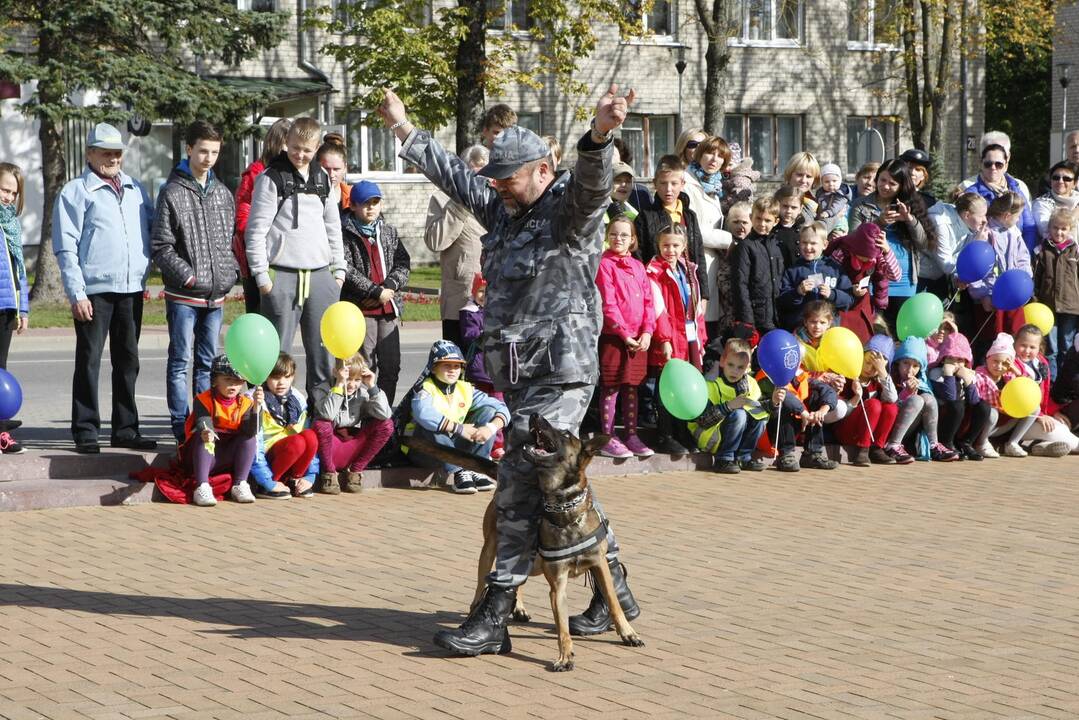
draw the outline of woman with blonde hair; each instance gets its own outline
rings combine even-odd
[[[795,224],[796,228],[813,222],[816,218],[817,204],[813,192],[814,188],[819,184],[821,176],[820,164],[812,154],[803,151],[793,154],[787,164],[783,174],[784,184],[794,187],[800,194],[802,198],[802,211],[800,219]]]
[[[703,128],[696,127],[683,130],[679,135],[675,144],[675,153],[687,167],[693,162],[695,153],[698,146],[709,137]]]

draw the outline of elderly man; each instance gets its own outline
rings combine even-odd
[[[88,133],[86,156],[88,166],[81,176],[66,183],[53,208],[52,243],[72,311],[76,336],[76,359],[72,387],[72,409],[71,430],[78,453],[99,453],[98,435],[100,426],[97,385],[103,347],[109,337],[112,380],[111,446],[144,450],[155,448],[157,442],[141,437],[134,390],[139,369],[138,345],[143,309],[143,294],[150,261],[150,227],[154,208],[144,188],[121,170],[125,146],[119,129],[101,122]]]
[[[483,270],[488,286],[483,348],[487,369],[497,390],[503,391],[512,419],[495,499],[498,528],[498,553],[485,596],[459,629],[438,631],[434,643],[466,656],[510,651],[506,622],[520,585],[527,579],[537,545],[542,503],[533,468],[520,452],[529,439],[528,418],[536,412],[559,429],[577,432],[598,378],[597,340],[601,321],[601,307],[595,282],[602,247],[601,224],[611,194],[612,132],[623,123],[634,93],[618,98],[615,85],[599,99],[591,129],[578,141],[575,171],[556,177],[546,142],[530,131],[517,125],[506,128],[493,141],[489,163],[476,176],[460,159],[446,152],[429,134],[410,125],[401,99],[388,89],[378,113],[403,143],[401,156],[413,164],[454,201],[466,206],[485,228]],[[610,612],[598,588],[586,613],[569,619],[572,634],[596,634],[611,629]],[[620,603],[629,620],[640,613],[626,582],[613,532],[608,531],[608,559]]]

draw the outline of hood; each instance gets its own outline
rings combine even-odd
[[[881,236],[883,231],[875,222],[863,222],[855,231],[837,240],[838,243],[845,247],[853,254],[874,259],[879,255],[879,248],[876,243]]]
[[[945,357],[955,357],[964,359],[969,367],[973,367],[973,359],[971,347],[969,342],[963,334],[956,332],[947,336],[941,343],[938,349],[938,362]]]
[[[919,363],[922,374],[926,370],[928,361],[927,359],[928,353],[925,339],[912,336],[901,342],[895,351],[893,358],[893,362],[897,362],[903,359],[912,359]]]
[[[190,169],[189,160],[185,158],[173,168],[169,178],[171,180],[175,180],[194,190],[201,192],[208,192],[213,185],[216,179],[212,169],[208,172],[206,186],[202,187],[195,179]]]

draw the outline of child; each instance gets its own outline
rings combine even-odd
[[[316,490],[321,493],[335,495],[340,493],[342,486],[349,492],[358,492],[362,484],[362,472],[392,435],[391,409],[385,394],[376,386],[374,374],[360,353],[349,358],[336,360],[334,379],[316,386],[312,405],[315,418],[312,427],[318,439],[318,451],[320,471]],[[339,479],[337,470],[341,467],[348,468]]]
[[[880,167],[880,163],[874,162],[870,162],[863,165],[859,170],[855,177],[852,200],[873,194],[876,189],[876,174]]]
[[[414,435],[446,447],[454,448],[484,458],[489,458],[497,432],[508,425],[511,416],[504,403],[474,387],[461,378],[465,360],[459,348],[451,342],[441,339],[432,345],[426,367],[402,403],[408,402],[412,422],[409,426]],[[478,491],[488,491],[494,489],[494,482],[488,477],[430,457],[413,449],[408,455],[411,461],[421,467],[440,467],[447,480],[452,479],[452,491],[459,494],[474,494]]]
[[[801,363],[812,379],[825,383],[837,393],[842,392],[847,384],[846,378],[828,369],[820,360],[817,352],[825,332],[834,325],[835,317],[835,310],[827,300],[813,300],[804,305],[801,325],[795,333],[799,341],[801,352]],[[831,408],[824,421],[827,424],[836,422],[846,416],[850,407],[843,401],[838,399],[831,404]]]
[[[651,207],[641,208],[635,221],[639,246],[636,257],[646,263],[659,254],[659,235],[664,228],[672,225],[681,227],[683,231],[686,257],[695,267],[698,287],[708,288],[705,261],[703,255],[703,240],[696,213],[690,208],[689,196],[685,193],[684,163],[675,155],[666,155],[659,159],[654,175],[655,197]]]
[[[762,393],[771,394],[770,415],[766,429],[772,445],[777,448],[779,455],[775,463],[776,469],[783,472],[798,472],[800,468],[834,470],[839,464],[824,454],[823,433],[824,417],[837,405],[836,391],[827,383],[811,378],[803,366],[791,383],[784,387],[775,388],[769,379],[761,385]],[[800,460],[796,460],[794,454],[797,434],[800,430],[803,434],[804,450]],[[757,377],[758,381],[765,381],[768,377],[761,371]]]
[[[745,240],[752,229],[751,217],[752,213],[752,204],[748,202],[739,202],[734,204],[729,208],[725,217],[725,224],[732,237],[732,244],[728,254],[733,255],[735,245]]]
[[[1041,352],[1044,335],[1037,326],[1028,324],[1023,326],[1015,335],[1014,346],[1016,357],[1016,368],[1019,374],[1032,379],[1039,384],[1042,392],[1042,399],[1036,422],[1022,437],[1022,441],[1036,441],[1030,448],[1030,454],[1037,456],[1056,457],[1073,452],[1079,445],[1079,438],[1071,434],[1069,426],[1054,420],[1053,415],[1059,408],[1050,396],[1049,362]]]
[[[1077,334],[1072,343],[1063,354],[1058,369],[1058,375],[1051,387],[1051,398],[1058,408],[1053,418],[1061,422],[1074,433],[1079,427],[1079,392],[1079,334]]]
[[[1079,323],[1079,247],[1072,234],[1074,226],[1073,211],[1062,206],[1053,211],[1048,221],[1048,235],[1041,245],[1034,261],[1035,296],[1053,311],[1055,319],[1055,350],[1048,358],[1052,378],[1056,377],[1058,354],[1063,360],[1063,353],[1072,346]]]
[[[805,303],[820,299],[830,301],[839,312],[849,309],[852,303],[850,279],[834,259],[822,256],[827,240],[827,234],[823,225],[815,222],[801,229],[799,246],[800,256],[783,274],[780,293],[777,301],[782,327],[791,330],[797,326]]]
[[[344,252],[348,268],[340,297],[360,307],[366,319],[366,331],[362,353],[378,376],[378,384],[392,406],[395,397],[401,364],[400,331],[401,307],[396,295],[407,284],[410,274],[410,256],[395,227],[385,223],[381,213],[381,191],[375,183],[363,180],[352,187],[350,211],[343,218]]]
[[[1027,453],[1019,445],[1019,441],[1025,433],[1037,420],[1037,412],[1025,418],[1017,419],[1004,415],[1000,400],[1000,393],[1007,382],[1019,375],[1015,362],[1014,338],[1006,333],[999,333],[986,353],[985,364],[976,368],[976,384],[980,397],[992,407],[989,421],[979,437],[978,452],[986,458],[996,458],[1000,457],[989,441],[990,437],[1009,435],[1003,448],[1003,454],[1010,457],[1026,457]]]
[[[930,446],[930,457],[933,461],[950,462],[958,459],[958,454],[940,443],[937,436],[938,416],[938,406],[925,374],[928,364],[925,340],[911,335],[900,344],[895,353],[893,363],[893,376],[898,392],[898,414],[884,450],[899,464],[908,464],[914,462],[914,458],[906,451],[905,444],[911,432],[920,429],[926,433]]]
[[[644,379],[647,371],[648,352],[656,321],[650,282],[644,266],[631,255],[638,245],[634,225],[627,216],[617,216],[607,225],[606,240],[609,248],[601,258],[597,279],[603,310],[603,325],[599,339],[600,379],[599,396],[602,433],[612,438],[600,452],[608,458],[650,457],[654,452],[641,441],[637,434],[638,397],[637,388]],[[625,444],[614,433],[615,409],[620,393],[622,401],[622,414],[625,431]]]
[[[672,358],[687,360],[700,369],[702,361],[701,356],[706,337],[700,298],[700,288],[693,263],[685,259],[685,231],[676,225],[664,229],[658,238],[660,254],[648,264],[647,273],[652,285],[655,319],[655,331],[650,343],[648,361],[649,375],[658,379],[664,365]],[[669,454],[685,454],[689,452],[673,435],[673,419],[661,403],[657,403],[657,429],[659,434],[658,451]]]
[[[973,358],[969,342],[959,331],[952,331],[946,335],[939,345],[938,361],[930,361],[931,368],[927,376],[939,407],[938,432],[940,443],[946,448],[957,452],[961,459],[981,461],[984,457],[974,446],[978,437],[983,433],[989,421],[991,408],[988,403],[982,402],[977,389],[975,372],[972,368]],[[960,428],[967,419],[967,429],[960,434]]]
[[[900,277],[900,269],[888,247],[882,229],[874,223],[863,223],[854,232],[836,239],[827,248],[825,255],[835,260],[844,271],[851,283],[852,307],[840,315],[840,325],[851,329],[864,344],[875,333],[874,326],[876,314],[888,306],[889,282]]]
[[[995,253],[994,269],[984,279],[971,283],[967,289],[974,303],[974,320],[979,331],[971,339],[976,356],[982,356],[989,344],[989,339],[1003,333],[1015,333],[1025,322],[1022,308],[1009,311],[994,310],[991,299],[996,277],[1008,270],[1020,269],[1032,275],[1029,252],[1018,225],[1026,202],[1020,193],[1006,191],[990,203],[988,211],[989,222],[988,240]]]
[[[19,217],[24,205],[23,177],[19,167],[10,163],[0,163],[0,257],[0,351],[0,369],[6,369],[12,334],[22,334],[28,326],[29,301],[28,296],[29,287],[23,258],[22,241],[22,229]],[[26,450],[10,436],[9,431],[20,426],[22,422],[10,419],[0,422],[0,454],[21,454]]]
[[[968,192],[957,195],[954,206],[940,201],[928,211],[928,216],[933,223],[936,233],[937,243],[935,248],[929,248],[921,255],[919,288],[943,296],[953,294],[953,281],[958,255],[970,241],[988,239],[987,213],[988,205],[985,199],[976,193]]]
[[[488,394],[493,393],[493,384],[483,364],[483,353],[480,343],[485,317],[486,282],[480,273],[476,273],[473,278],[471,293],[472,300],[462,308],[459,314],[462,341],[466,345],[468,361],[465,374],[467,380]]]
[[[782,252],[782,256],[786,267],[792,266],[798,257],[799,235],[801,229],[806,222],[803,211],[803,197],[797,188],[790,185],[783,185],[776,191],[774,198],[778,205],[778,222],[774,230],[776,240]]]
[[[633,221],[639,215],[638,210],[630,203],[630,195],[634,186],[634,171],[632,167],[623,161],[614,164],[613,171],[611,201],[604,218],[604,223],[609,223],[612,218],[622,215]]]
[[[721,372],[708,383],[708,407],[695,422],[689,422],[689,429],[700,449],[715,457],[714,472],[726,474],[736,474],[742,470],[758,472],[766,468],[762,459],[753,460],[752,455],[765,428],[768,412],[760,403],[761,391],[755,379],[748,374],[751,362],[752,348],[747,341],[737,338],[726,341],[720,361]]]
[[[234,369],[225,354],[215,357],[211,366],[211,388],[194,397],[193,409],[185,424],[185,440],[180,447],[180,455],[186,469],[193,474],[197,484],[193,494],[193,503],[203,507],[216,505],[217,501],[209,479],[209,475],[231,471],[232,485],[228,495],[236,502],[251,504],[255,499],[246,480],[250,472],[256,451],[257,407],[263,402],[264,394],[261,387],[255,389],[251,398],[244,394],[245,382]]]
[[[943,343],[951,334],[959,332],[955,314],[949,310],[945,310],[943,314],[942,321],[936,332],[929,336],[926,341],[927,347],[927,359],[930,366],[937,365],[940,357],[940,348]],[[972,361],[968,365],[969,368],[973,363]]]
[[[821,186],[817,191],[815,197],[817,204],[816,220],[824,226],[826,236],[831,237],[848,234],[847,213],[850,198],[842,191],[842,172],[838,165],[833,163],[828,163],[821,168]]]
[[[773,231],[778,218],[779,205],[774,199],[766,196],[757,199],[752,206],[751,221],[752,231],[734,246],[734,253],[732,258],[733,308],[734,321],[753,325],[762,335],[777,326],[776,300],[780,291],[781,280],[786,267],[781,250]]]
[[[281,352],[275,365],[262,387],[264,400],[261,406],[261,428],[260,447],[261,463],[257,455],[252,475],[256,482],[255,496],[276,499],[289,498],[289,489],[281,482],[292,483],[292,495],[305,498],[313,497],[313,484],[306,479],[318,450],[318,439],[314,431],[307,427],[307,400],[293,385],[297,365],[289,353]],[[347,486],[345,491],[356,491],[351,486]]]
[[[884,450],[885,443],[890,434],[898,412],[896,387],[889,373],[890,366],[896,347],[891,337],[886,335],[874,335],[865,345],[862,370],[858,378],[849,384],[849,389],[843,401],[851,408],[848,414],[836,425],[834,430],[837,440],[844,445],[854,445],[858,450],[852,461],[853,465],[863,467],[873,464],[894,464],[895,460]]]

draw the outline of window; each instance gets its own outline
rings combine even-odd
[[[886,0],[848,0],[848,49],[871,49],[894,46],[898,38],[898,22],[896,16],[897,3]]]
[[[847,172],[856,173],[861,166],[868,162],[881,162],[886,158],[898,155],[898,140],[899,134],[898,121],[892,117],[853,117],[847,117]]]
[[[740,0],[735,7],[735,12],[741,14],[736,19],[740,27],[739,37],[730,41],[734,44],[748,44],[797,46],[801,41],[803,35],[804,17],[804,0]]]
[[[538,112],[517,112],[518,121],[517,124],[522,127],[526,128],[539,135],[543,136],[542,125],[542,113]]]
[[[669,0],[655,0],[650,12],[644,13],[641,7],[641,0],[631,0],[627,3],[629,7],[628,14],[630,21],[641,24],[643,32],[659,36],[672,37],[675,31],[673,3]]]
[[[675,117],[654,115],[629,115],[618,133],[632,155],[632,165],[636,176],[652,176],[655,164],[659,158],[674,151],[675,130]]]
[[[492,30],[504,31],[509,29],[526,30],[530,29],[532,25],[528,12],[528,5],[527,0],[487,0],[488,28]]]
[[[394,132],[385,127],[377,115],[352,112],[347,115],[347,166],[350,173],[372,174],[403,173],[415,173],[415,169],[405,163],[398,156],[400,146]]]
[[[241,10],[248,10],[258,12],[276,12],[277,8],[276,0],[237,0],[237,7]]]
[[[752,158],[755,166],[765,176],[780,176],[790,156],[803,149],[802,138],[802,116],[764,115],[749,114],[745,115],[735,115],[729,114],[725,116],[723,136],[729,143],[738,143],[743,150],[743,154]]]

